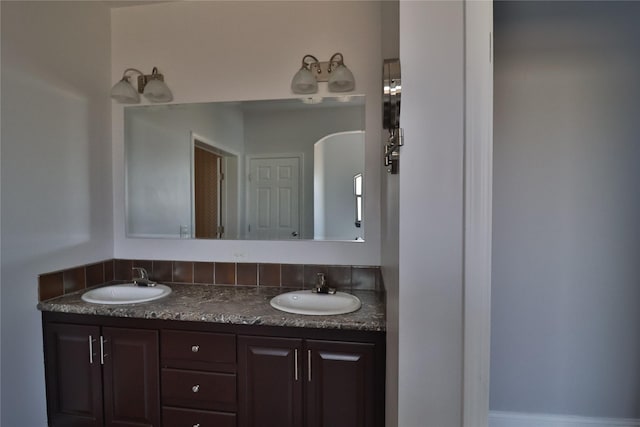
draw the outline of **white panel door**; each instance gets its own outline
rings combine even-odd
[[[248,238],[257,240],[278,239],[278,240],[299,238],[300,208],[300,159],[296,157],[287,157],[283,158],[251,158],[250,163],[249,188],[249,197],[248,210],[249,214],[248,229]]]

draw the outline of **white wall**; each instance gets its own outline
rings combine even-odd
[[[404,129],[405,146],[401,149],[399,211],[399,232],[398,385],[398,426],[457,427],[461,425],[463,347],[462,320],[463,178],[463,119],[464,101],[463,96],[464,22],[462,1],[436,2],[408,2],[400,2],[400,57],[402,61],[402,98],[401,124]]]
[[[314,166],[313,170],[314,192],[314,229],[315,237],[319,239],[343,239],[348,238],[355,239],[363,237],[365,220],[360,228],[355,226],[356,204],[354,189],[354,175],[364,173],[364,133],[360,131],[339,133],[327,136],[316,143],[314,147]],[[363,187],[363,198],[366,197],[366,191]]]
[[[109,87],[110,83],[109,48],[109,14],[104,5],[98,2],[1,2],[2,78],[2,127],[1,202],[2,300],[1,304],[2,390],[2,427],[44,427],[46,423],[45,393],[40,314],[37,309],[37,274],[112,257],[112,203]]]
[[[491,369],[491,409],[500,411],[579,415],[589,417],[640,418],[640,295],[638,259],[640,252],[640,123],[637,116],[640,109],[640,4],[633,2],[500,2],[495,5],[495,100],[493,277]]]
[[[2,419],[2,376],[1,372],[2,360],[2,341],[0,338],[0,424]],[[0,309],[2,306],[2,276],[0,272]],[[2,26],[1,24],[2,20],[2,9],[0,6],[0,35]],[[2,129],[2,125],[1,102],[0,103],[0,129]],[[0,195],[0,224],[1,224],[2,212],[1,205],[2,207],[1,199]],[[1,242],[0,245],[0,267],[2,264],[2,259]],[[2,330],[2,317],[0,313],[0,333]],[[1,152],[2,140],[2,136],[0,131],[0,154]],[[2,98],[2,86],[0,83],[0,101]],[[2,78],[2,69],[0,65],[0,82]],[[2,168],[0,159],[0,177]],[[0,242],[1,240],[1,226],[0,228]],[[0,193],[1,195],[1,183],[0,185]],[[0,47],[0,52],[2,50]],[[0,63],[1,65],[1,58]]]
[[[380,164],[379,167],[382,171],[381,190],[381,267],[386,293],[386,363],[386,381],[385,426],[390,427],[397,427],[398,417],[398,323],[399,319],[398,308],[399,240],[399,175],[389,175]],[[399,58],[399,0],[389,0],[382,3],[382,24],[381,38],[382,54],[384,59]],[[388,131],[383,129],[381,137],[385,143],[388,135]]]
[[[356,93],[366,95],[366,124],[367,146],[365,156],[368,174],[366,183],[370,196],[366,203],[367,234],[365,243],[307,242],[167,241],[160,245],[151,240],[126,239],[124,235],[123,126],[122,105],[113,105],[113,130],[115,253],[116,257],[131,257],[230,261],[291,262],[346,264],[380,264],[380,167],[380,151],[381,95],[380,2],[259,2],[182,2],[116,9],[112,10],[112,81],[117,81],[126,67],[134,67],[148,70],[157,65],[173,92],[176,103],[233,100],[291,98],[290,82],[304,54],[311,53],[326,61],[336,51],[342,52],[356,79]],[[325,84],[321,84],[320,95],[328,95]]]
[[[302,214],[304,227],[301,234],[301,239],[314,239],[314,143],[327,135],[342,131],[361,130],[364,126],[364,109],[360,106],[335,108],[316,108],[312,110],[257,111],[248,111],[244,113],[245,127],[245,146],[247,155],[253,155],[283,153],[293,154],[302,153],[304,158],[303,171],[303,191],[304,197]],[[341,235],[340,240],[348,240],[351,233]],[[364,162],[364,147],[360,154],[361,162]]]
[[[183,224],[191,230],[192,216],[191,173],[192,151],[191,131],[215,144],[219,148],[241,154],[244,150],[244,129],[243,114],[239,106],[234,104],[198,104],[194,105],[159,106],[154,108],[128,108],[125,129],[128,141],[135,141],[135,144],[126,144],[127,162],[126,166],[128,203],[127,230],[130,236],[147,237],[153,236],[180,238],[180,228]]]

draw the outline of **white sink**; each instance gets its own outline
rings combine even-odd
[[[356,296],[342,292],[337,292],[334,294],[322,294],[314,293],[310,290],[303,290],[285,293],[272,298],[270,302],[271,306],[279,310],[291,313],[309,315],[331,315],[344,314],[356,311],[361,307],[361,302]]]
[[[173,291],[168,286],[159,284],[152,287],[142,287],[131,283],[107,286],[91,290],[83,294],[81,298],[84,302],[103,304],[129,304],[145,302],[156,300],[168,295]]]

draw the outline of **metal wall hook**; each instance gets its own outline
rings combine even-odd
[[[400,147],[404,146],[404,137],[403,132],[400,126],[401,82],[400,63],[399,59],[386,59],[383,64],[383,127],[389,130],[389,136],[383,152],[384,164],[390,174],[397,174],[399,167]]]
[[[398,174],[399,165],[400,149],[404,144],[403,130],[400,128],[390,130],[388,142],[384,146],[384,164],[387,168],[387,172],[393,174]]]

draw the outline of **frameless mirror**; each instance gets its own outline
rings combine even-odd
[[[364,240],[365,219],[361,213],[366,191],[364,187],[365,96],[343,96],[345,97],[136,106],[125,108],[126,236],[137,238],[171,238],[277,240],[302,239],[329,240]]]

